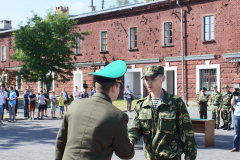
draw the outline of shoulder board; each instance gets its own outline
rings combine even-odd
[[[178,99],[179,97],[176,95],[173,96],[174,99]]]

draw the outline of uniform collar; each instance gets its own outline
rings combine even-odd
[[[110,98],[107,94],[101,92],[97,92],[91,97],[96,98],[100,98],[104,99],[109,102],[112,103],[111,99]]]
[[[172,105],[171,97],[172,96],[168,93],[163,89],[162,89],[164,93],[163,99],[162,100],[160,104],[158,105],[163,105],[161,104],[166,105]],[[144,100],[143,105],[143,107],[150,106],[152,106],[151,98],[151,94],[149,94],[146,98],[146,100]]]

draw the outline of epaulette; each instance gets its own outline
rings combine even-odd
[[[174,95],[173,98],[177,100],[179,97],[176,95]]]
[[[145,98],[140,98],[137,102],[138,103],[145,100],[143,99]]]

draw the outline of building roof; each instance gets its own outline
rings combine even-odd
[[[109,13],[125,10],[126,10],[139,7],[150,5],[156,3],[168,1],[170,0],[155,0],[157,1],[147,2],[142,2],[134,4],[132,4],[124,6],[116,7],[108,9],[101,10],[97,11],[89,12],[77,15],[78,16],[70,17],[70,19],[76,19],[85,18],[91,16],[99,15]],[[15,29],[3,30],[5,31],[0,31],[0,34],[5,33],[12,32],[17,30],[20,28],[13,28]],[[73,16],[72,14],[71,16]]]

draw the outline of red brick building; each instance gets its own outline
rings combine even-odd
[[[71,93],[76,85],[81,89],[85,80],[90,89],[94,84],[93,77],[88,76],[87,73],[95,71],[115,60],[124,60],[128,65],[128,69],[123,78],[125,87],[128,84],[136,97],[146,96],[148,94],[141,78],[144,73],[144,66],[151,64],[161,65],[165,67],[166,82],[162,85],[167,91],[182,97],[182,64],[181,41],[181,8],[177,5],[175,0],[160,0],[147,3],[140,3],[116,8],[86,13],[71,18],[78,20],[77,31],[82,32],[91,29],[93,34],[85,37],[84,41],[75,40],[79,47],[75,49],[77,59],[75,63],[76,70],[73,71],[73,80],[65,84],[53,84],[52,90],[59,92],[63,85],[69,93]],[[228,84],[233,92],[233,84],[240,84],[239,70],[240,52],[240,19],[238,18],[240,14],[240,6],[237,1],[229,0],[180,0],[179,2],[183,10],[183,24],[184,86],[184,95],[186,103],[190,102],[194,102],[201,86],[207,87],[209,93],[213,90],[212,86],[217,83],[219,92],[222,85]],[[0,36],[1,58],[0,67],[17,69],[19,63],[10,61],[9,56],[15,52],[11,51],[12,40],[11,33],[15,30],[12,29],[0,31]],[[31,84],[33,88],[38,89],[40,85],[37,83]],[[24,88],[26,84],[19,85],[19,89]],[[4,60],[4,54],[6,55]]]

